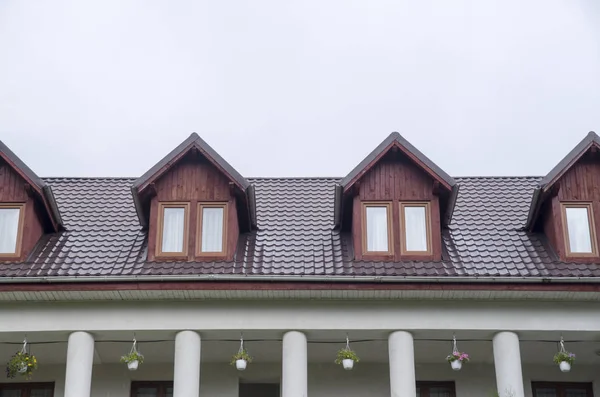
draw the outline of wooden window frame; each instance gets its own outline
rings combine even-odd
[[[159,202],[158,204],[157,235],[155,256],[163,258],[167,257],[172,258],[180,258],[188,256],[189,238],[190,202]],[[183,252],[163,252],[162,249],[163,232],[164,212],[164,208],[184,208],[184,221]]]
[[[20,209],[19,217],[17,233],[17,238],[16,245],[14,253],[0,253],[0,258],[19,258],[21,255],[23,236],[24,223],[26,204],[24,203],[0,203],[0,209]]]
[[[531,384],[533,397],[537,397],[537,388],[552,388],[556,389],[557,393],[557,397],[566,397],[565,390],[567,388],[576,388],[581,389],[586,391],[588,397],[593,397],[593,382],[562,382],[532,381]]]
[[[392,213],[392,202],[388,201],[365,201],[361,202],[362,210],[361,234],[362,244],[362,256],[390,256],[394,254],[394,247]],[[388,244],[388,251],[368,251],[367,246],[367,207],[386,207],[387,211]]]
[[[420,397],[429,397],[430,393],[430,388],[435,387],[445,387],[449,389],[451,393],[451,397],[456,397],[456,393],[455,384],[453,381],[416,381],[416,387],[420,389]]]
[[[222,257],[227,255],[228,247],[227,241],[228,231],[228,212],[229,208],[227,202],[199,202],[197,208],[198,209],[197,216],[196,243],[196,256],[201,257]],[[202,232],[203,210],[205,208],[223,208],[223,226],[222,247],[222,251],[218,252],[202,252]]]
[[[429,201],[402,201],[399,203],[400,231],[400,235],[401,239],[400,243],[401,255],[422,256],[429,256],[433,255],[432,240],[431,207]],[[425,207],[426,236],[427,246],[427,251],[408,251],[406,248],[406,231],[404,209],[407,207]]]
[[[52,382],[35,382],[33,383],[0,383],[0,391],[4,390],[13,389],[20,389],[21,393],[21,397],[30,397],[31,391],[33,389],[46,389],[51,392],[50,397],[54,397],[55,384]]]
[[[170,387],[173,388],[174,381],[132,381],[130,388],[130,397],[136,397],[137,390],[140,388],[149,387],[155,387],[157,390],[157,397],[166,397],[166,389]]]
[[[560,202],[563,234],[565,243],[565,256],[571,258],[596,257],[598,256],[596,230],[594,218],[593,206],[591,202]],[[570,244],[566,210],[568,208],[585,208],[588,212],[588,226],[590,230],[590,235],[592,251],[591,253],[582,253],[576,252],[574,253],[570,251]]]

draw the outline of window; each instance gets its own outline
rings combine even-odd
[[[131,387],[131,397],[173,397],[173,382],[169,381],[161,381],[159,382],[132,382]]]
[[[4,384],[0,384],[0,397],[53,397],[54,393],[54,383],[6,383]]]
[[[595,230],[594,225],[592,208],[591,203],[562,203],[563,227],[565,239],[566,251],[566,256],[593,256],[597,255]]]
[[[226,203],[198,203],[198,224],[197,241],[196,245],[197,249],[197,255],[224,255],[226,251],[227,221],[227,211],[228,207]]]
[[[0,204],[0,256],[7,257],[16,257],[20,256],[20,250],[21,246],[24,211],[25,204]]]
[[[391,207],[390,203],[380,202],[375,202],[371,203],[363,203],[363,254],[393,254],[393,249],[390,217]]]
[[[455,387],[454,382],[417,382],[417,390],[416,397],[455,397]]]
[[[593,397],[592,387],[592,383],[578,383],[556,382],[532,382],[533,397]]]
[[[400,202],[401,247],[401,253],[412,255],[432,255],[431,242],[430,207],[428,202]]]
[[[239,397],[254,397],[258,396],[263,397],[280,397],[280,384],[254,383],[239,383]]]
[[[189,203],[159,203],[159,212],[157,242],[157,256],[187,256],[189,242],[188,238],[189,208]]]

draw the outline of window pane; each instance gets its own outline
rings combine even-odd
[[[451,397],[452,395],[451,390],[446,387],[431,387],[430,389],[429,396],[432,397]]]
[[[204,207],[202,215],[202,237],[201,248],[202,252],[223,252],[223,230],[224,208],[220,207]]]
[[[425,206],[404,206],[405,236],[406,251],[428,251],[427,242],[426,208]]]
[[[567,207],[566,210],[567,225],[570,248],[570,252],[575,253],[592,253],[592,244],[591,239],[588,213],[588,209],[586,208]]]
[[[138,387],[135,391],[135,397],[157,397],[158,395],[158,389],[155,387]]]
[[[30,393],[30,397],[51,397],[52,395],[52,390],[48,389],[32,389]]]
[[[184,252],[184,239],[185,217],[185,208],[164,208],[163,219],[162,251],[163,252]]]
[[[166,396],[164,397],[173,397],[173,388],[171,387],[167,387],[166,390]]]
[[[567,388],[566,387],[565,392],[566,397],[587,397],[587,392],[585,389]]]
[[[367,251],[378,252],[384,252],[388,251],[388,220],[387,207],[375,207],[371,206],[366,208],[367,238]]]
[[[21,391],[19,390],[11,389],[13,390],[6,389],[2,389],[4,390],[0,390],[0,397],[21,397]]]
[[[14,254],[16,251],[17,240],[20,210],[19,208],[0,208],[0,253],[7,254]]]

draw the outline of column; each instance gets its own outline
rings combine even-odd
[[[174,397],[199,397],[200,381],[201,343],[201,339],[199,334],[193,331],[186,330],[178,333],[175,338],[174,378]]]
[[[289,331],[283,335],[282,358],[282,397],[307,397],[307,340],[304,333],[296,331]]]
[[[524,397],[524,390],[522,374],[519,340],[517,334],[513,332],[499,332],[493,338],[493,344],[494,360],[496,376],[496,380],[498,391],[500,397]]]
[[[92,335],[86,332],[77,331],[70,334],[68,338],[66,372],[64,397],[90,397],[91,391],[92,370],[94,355],[94,339]]]
[[[395,331],[390,334],[388,338],[390,378],[390,391],[392,397],[416,397],[416,379],[415,374],[414,351],[413,337],[411,333],[403,331]]]

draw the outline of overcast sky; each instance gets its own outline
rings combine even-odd
[[[344,176],[393,130],[400,133],[451,175],[544,175],[590,130],[600,131],[600,2],[596,0],[301,0],[160,1],[150,0],[46,1],[0,0],[0,138],[40,176],[139,176],[195,130],[244,176]]]

